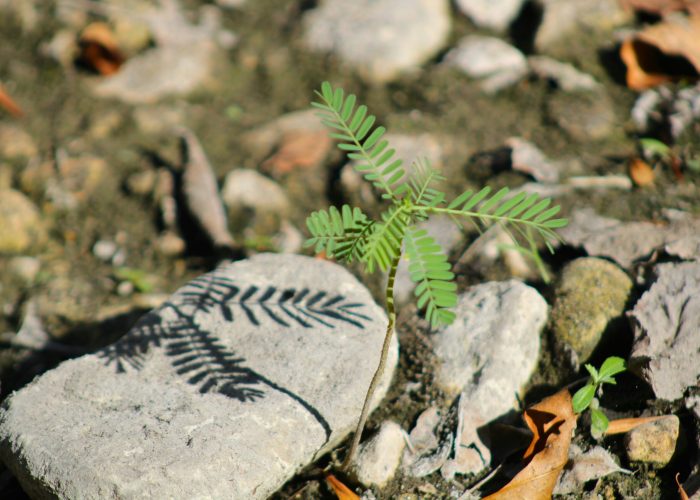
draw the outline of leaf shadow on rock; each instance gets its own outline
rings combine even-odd
[[[331,433],[330,426],[319,411],[298,395],[245,365],[246,360],[227,347],[215,333],[202,327],[197,316],[203,314],[218,314],[228,323],[245,322],[257,328],[272,323],[277,328],[309,328],[320,327],[333,328],[339,324],[349,324],[364,330],[364,324],[371,319],[360,311],[363,304],[348,301],[343,295],[305,288],[279,288],[272,286],[238,285],[234,280],[211,273],[192,281],[161,307],[143,317],[126,337],[97,353],[109,365],[115,366],[117,373],[125,373],[130,370],[141,370],[148,361],[147,354],[152,347],[159,347],[163,349],[177,375],[184,377],[188,383],[197,387],[201,394],[215,392],[242,402],[253,402],[265,396],[264,386],[288,396],[304,407],[322,426],[328,439]]]

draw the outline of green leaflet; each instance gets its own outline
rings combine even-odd
[[[562,227],[568,222],[563,218],[555,218],[560,207],[551,205],[551,200],[522,192],[512,195],[507,187],[495,193],[487,186],[477,191],[467,190],[448,203],[438,184],[446,179],[424,159],[415,160],[408,172],[386,138],[386,127],[376,125],[376,117],[369,113],[366,106],[358,103],[356,96],[324,82],[316,93],[318,100],[312,103],[322,121],[358,172],[377,189],[388,205],[378,220],[374,221],[357,208],[345,205],[339,210],[333,207],[312,213],[307,219],[307,227],[311,236],[304,245],[344,262],[360,261],[370,273],[378,270],[394,272],[404,247],[409,261],[409,274],[416,285],[415,294],[418,307],[424,309],[426,318],[432,326],[452,323],[455,314],[450,310],[457,302],[456,287],[451,267],[443,250],[425,230],[416,228],[415,224],[429,219],[431,215],[441,213],[473,222],[480,231],[494,223],[500,224],[511,234],[528,243],[528,247],[521,247],[514,237],[514,247],[527,255],[539,258],[535,239],[538,235],[549,249],[556,236],[554,229]],[[387,288],[387,304],[393,292]]]

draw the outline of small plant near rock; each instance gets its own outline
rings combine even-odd
[[[616,383],[614,376],[626,370],[625,362],[622,358],[616,357],[608,357],[603,363],[598,371],[593,365],[585,364],[586,369],[590,375],[588,382],[580,389],[575,393],[572,399],[572,405],[575,413],[579,414],[590,407],[591,411],[591,435],[598,440],[606,431],[609,424],[609,420],[599,408],[599,403],[597,397],[602,394],[603,386],[606,383],[615,385]]]
[[[357,105],[356,96],[324,82],[313,106],[318,109],[321,120],[331,131],[331,137],[339,141],[338,147],[354,162],[354,168],[381,193],[388,206],[377,220],[373,220],[359,208],[346,205],[313,212],[306,221],[311,236],[304,245],[345,263],[360,262],[368,274],[380,270],[388,273],[385,295],[388,324],[378,367],[369,386],[352,444],[342,466],[347,469],[354,456],[367,418],[372,397],[383,373],[396,317],[393,295],[394,280],[399,262],[404,252],[408,260],[410,278],[416,284],[415,293],[418,307],[425,310],[426,320],[434,327],[452,323],[456,314],[451,310],[457,303],[456,284],[446,254],[435,240],[417,224],[438,213],[469,220],[481,230],[493,224],[500,224],[511,236],[515,247],[527,254],[537,256],[537,236],[552,251],[551,241],[557,237],[553,230],[567,225],[567,219],[555,217],[560,210],[560,206],[551,206],[551,199],[523,192],[510,196],[508,187],[493,193],[489,186],[477,191],[467,190],[451,201],[435,185],[445,178],[424,159],[415,160],[410,170],[406,170],[384,136],[386,129],[382,126],[375,126],[375,116],[369,114],[366,105]],[[528,244],[527,248],[519,244],[516,234]]]

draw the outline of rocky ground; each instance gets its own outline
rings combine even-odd
[[[700,93],[696,3],[595,0],[408,1],[144,0],[0,1],[0,205],[0,458],[1,497],[156,496],[169,484],[167,496],[335,498],[323,474],[329,469],[364,498],[467,498],[474,486],[502,462],[506,451],[525,449],[518,427],[520,410],[589,375],[582,365],[619,355],[630,367],[599,399],[608,418],[666,417],[619,435],[591,438],[589,413],[581,415],[555,492],[563,498],[678,498],[676,475],[691,498],[699,498],[700,382]],[[447,196],[488,184],[551,196],[569,219],[553,254],[543,253],[547,283],[532,261],[507,248],[508,236],[494,227],[483,234],[438,218],[427,228],[450,254],[460,292],[455,325],[432,332],[411,300],[411,281],[403,266],[397,278],[399,356],[390,365],[393,376],[365,431],[365,445],[352,474],[340,474],[331,465],[343,457],[386,319],[370,297],[382,305],[382,278],[303,257],[307,214],[331,204],[353,203],[376,216],[381,200],[344,159],[308,105],[324,79],[357,95],[389,130],[389,140],[408,163],[422,155],[443,171]],[[186,283],[233,260],[233,267],[223,268],[169,297]]]

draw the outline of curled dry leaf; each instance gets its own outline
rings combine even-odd
[[[328,474],[326,477],[326,482],[333,490],[339,500],[360,500],[360,497],[356,494],[349,488],[332,474]]]
[[[679,495],[681,500],[689,500],[688,494],[686,492],[681,484],[679,480],[679,474],[678,472],[675,476],[675,480],[678,487],[678,489]]]
[[[524,411],[523,418],[533,434],[532,440],[523,457],[527,464],[509,483],[495,493],[484,498],[484,500],[512,500],[526,498],[530,500],[550,499],[560,473],[567,462],[572,433],[576,425],[576,418],[573,411],[570,393],[565,389]]]
[[[653,417],[642,417],[618,419],[610,421],[608,427],[605,432],[605,435],[609,435],[625,433],[643,424],[655,421],[663,418],[666,416],[655,416]]]
[[[700,71],[700,14],[689,18],[677,19],[661,22],[642,31],[624,41],[620,49],[620,55],[627,68],[626,81],[629,88],[636,90],[643,90],[666,82],[684,79],[697,79]]]
[[[114,35],[110,27],[106,23],[96,22],[87,26],[80,35],[79,41],[80,53],[78,57],[78,62],[104,76],[112,75],[117,72],[125,60]]]
[[[630,161],[629,168],[629,174],[634,184],[641,187],[653,185],[655,176],[653,168],[643,160],[639,158],[635,158]]]
[[[23,111],[20,107],[7,93],[0,84],[0,106],[7,110],[11,115],[18,118],[24,115]]]

